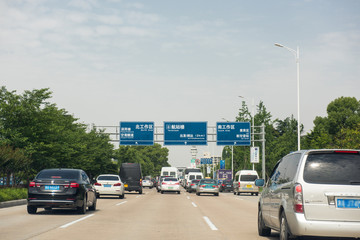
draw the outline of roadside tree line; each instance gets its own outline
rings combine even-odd
[[[86,124],[80,123],[78,119],[71,115],[64,109],[59,109],[56,104],[50,103],[51,93],[48,88],[26,91],[22,94],[18,94],[14,91],[8,91],[3,85],[0,90],[0,175],[1,185],[12,186],[27,182],[33,178],[37,172],[45,168],[80,168],[86,171],[91,178],[103,173],[118,173],[119,167],[122,162],[141,162],[144,175],[154,175],[163,165],[169,165],[167,162],[168,150],[157,144],[151,147],[134,148],[128,147],[121,147],[117,150],[110,142],[109,135],[105,134],[104,130],[93,128],[89,129]]]
[[[353,97],[339,97],[327,105],[327,116],[323,117],[317,116],[314,121],[314,128],[308,133],[304,133],[303,128],[301,124],[301,149],[328,149],[332,148],[347,149],[360,149],[360,101]],[[265,137],[266,141],[265,148],[266,175],[268,176],[275,165],[282,157],[289,153],[297,150],[297,121],[294,116],[288,117],[282,120],[278,119],[272,120],[272,115],[267,110],[263,102],[259,101],[254,118],[254,126],[265,125]],[[234,171],[245,169],[252,169],[252,165],[250,162],[250,147],[234,146]],[[236,117],[236,121],[243,122],[252,122],[252,117],[248,107],[243,101],[242,107]],[[226,161],[226,167],[231,170],[231,147],[225,147],[222,156]],[[262,165],[261,162],[262,156],[260,156],[260,164],[255,164],[255,168],[260,174]],[[255,142],[255,146],[263,147],[260,142]]]

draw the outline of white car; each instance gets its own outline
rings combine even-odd
[[[173,177],[165,177],[162,181],[161,183],[160,190],[162,194],[165,192],[178,192],[176,193],[180,194],[180,183],[178,179]]]
[[[142,186],[145,187],[149,187],[150,189],[153,188],[153,180],[152,182],[151,178],[145,178],[142,182]]]
[[[94,186],[96,190],[96,195],[99,199],[100,195],[115,195],[119,196],[119,198],[123,199],[124,197],[124,185],[118,175],[110,174],[102,174],[97,177],[96,182]]]

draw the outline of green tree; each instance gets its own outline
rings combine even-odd
[[[115,150],[115,158],[118,162],[120,168],[121,163],[129,162],[132,163],[140,163],[142,167],[142,172],[144,176],[148,175],[155,176],[159,175],[162,167],[171,165],[168,162],[168,148],[163,147],[159,144],[155,144],[152,146],[120,146],[119,149]]]

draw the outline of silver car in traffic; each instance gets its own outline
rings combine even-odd
[[[280,232],[280,240],[284,240],[298,236],[348,237],[360,237],[360,150],[302,150],[287,155],[278,162],[272,172],[269,179],[265,185],[259,200],[258,213],[258,231],[260,236],[269,236],[272,229]],[[264,184],[264,179],[258,179],[255,184],[259,186]]]

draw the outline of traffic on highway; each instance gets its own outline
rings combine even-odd
[[[360,165],[360,153],[356,150],[302,150],[288,155],[281,159],[275,167],[268,181],[261,180],[255,170],[241,170],[236,173],[233,180],[204,177],[201,169],[192,167],[180,170],[173,167],[164,167],[161,172],[164,176],[142,176],[140,163],[122,163],[119,174],[100,174],[92,184],[84,171],[77,169],[44,169],[29,183],[27,205],[0,209],[0,239],[120,239],[278,239],[282,240],[293,239],[300,236],[304,239],[350,239],[360,237],[359,185],[358,172]]]

